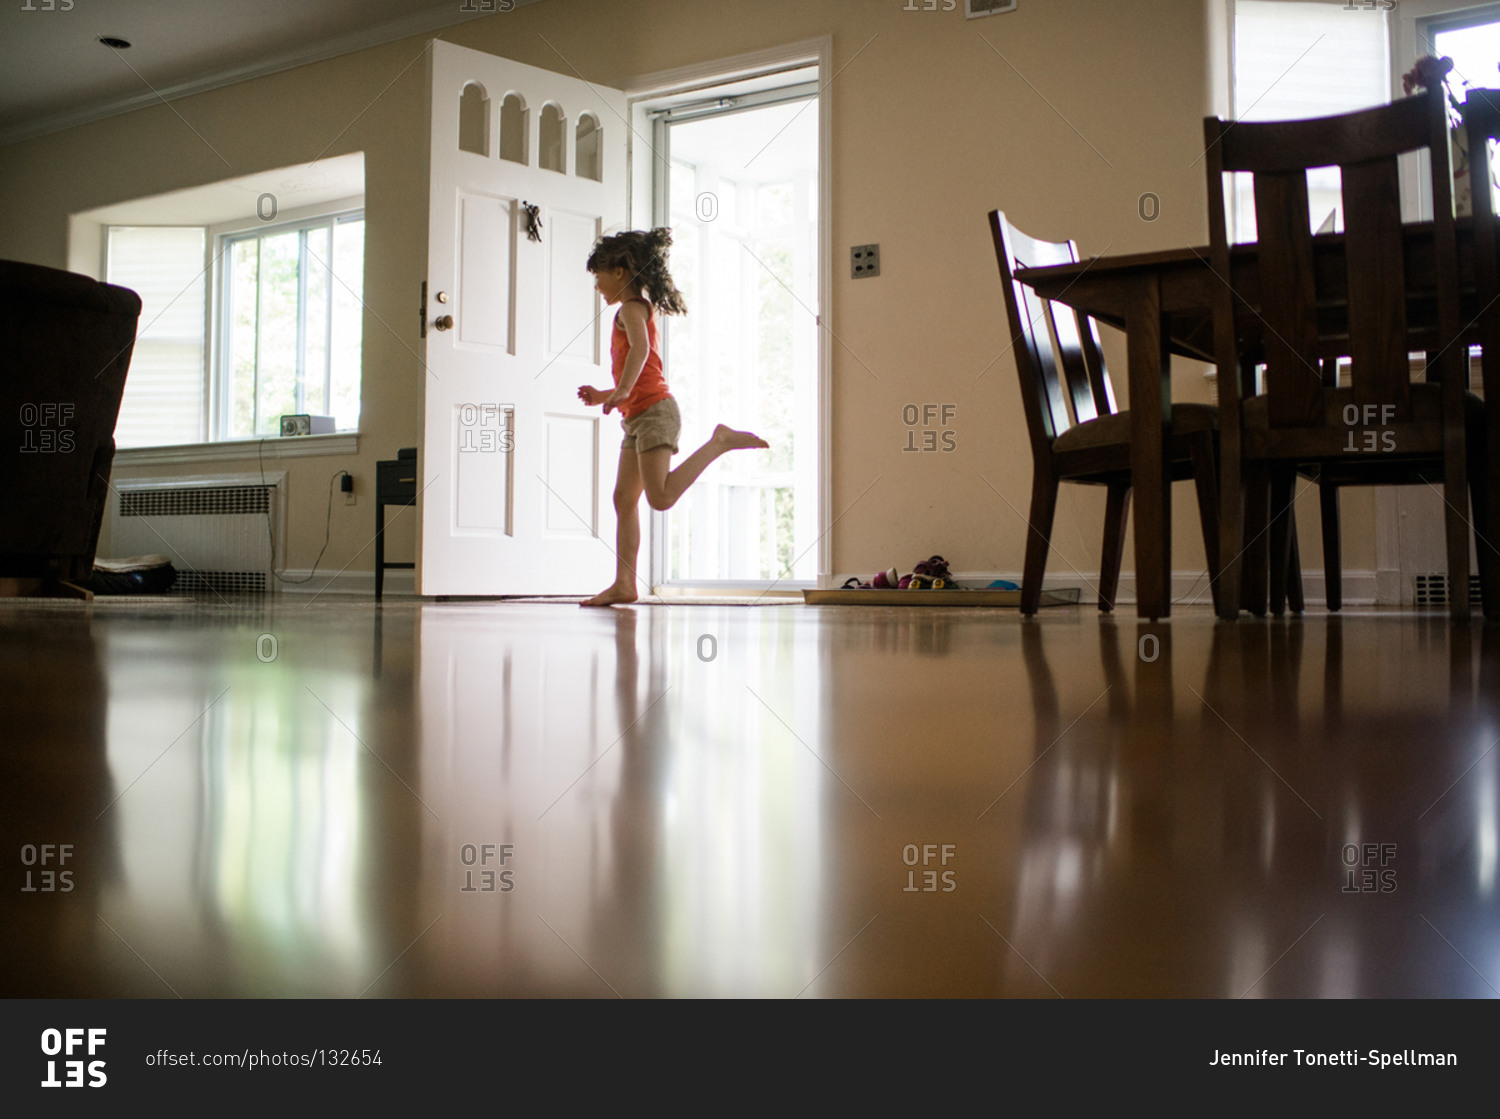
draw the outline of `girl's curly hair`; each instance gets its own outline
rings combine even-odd
[[[643,289],[649,302],[662,314],[681,314],[686,312],[685,300],[675,285],[666,266],[668,248],[672,242],[671,231],[664,226],[647,231],[633,230],[602,238],[594,247],[586,263],[587,270],[593,273],[617,267],[624,268],[630,277],[630,282]]]

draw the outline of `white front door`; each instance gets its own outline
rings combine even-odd
[[[598,236],[623,227],[626,195],[625,101],[623,93],[437,40],[432,45],[430,199],[421,479],[422,524],[416,587],[422,595],[574,594],[597,592],[613,579],[611,490],[621,435],[618,416],[583,406],[576,395],[579,384],[610,385],[609,327],[585,262]],[[528,235],[527,205],[536,207],[539,240]]]

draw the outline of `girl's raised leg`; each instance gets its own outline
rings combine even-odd
[[[687,457],[675,470],[669,471],[671,448],[663,446],[639,453],[639,473],[649,504],[653,509],[664,510],[672,507],[713,461],[730,450],[767,448],[770,444],[754,434],[732,429],[720,424],[706,443]]]

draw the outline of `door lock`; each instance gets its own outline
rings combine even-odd
[[[434,320],[434,324],[435,328],[440,331],[446,331],[452,328],[454,319],[452,315],[443,315]]]

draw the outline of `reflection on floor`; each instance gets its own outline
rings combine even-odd
[[[0,605],[1,807],[10,862],[0,994],[8,996],[462,996],[511,995],[1496,996],[1499,982],[1500,631],[1432,615],[1370,612],[1222,625],[1204,610],[1155,626],[1066,607],[1027,624],[1009,610],[659,606],[590,611],[550,604],[311,601],[290,596],[271,601]]]

